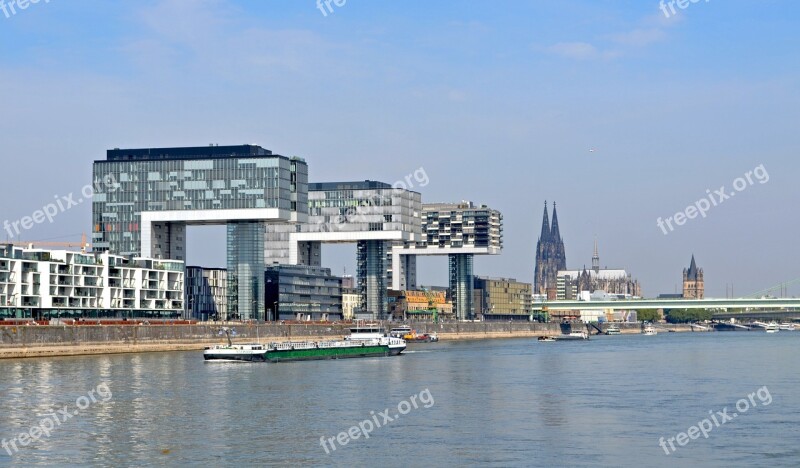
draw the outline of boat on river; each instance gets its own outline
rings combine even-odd
[[[241,362],[280,362],[368,357],[374,357],[395,356],[401,354],[406,348],[405,340],[387,335],[381,326],[371,325],[358,325],[351,328],[349,336],[342,340],[321,341],[317,342],[309,341],[294,341],[278,343],[261,344],[257,343],[245,344],[232,344],[230,331],[226,331],[228,343],[209,347],[204,350],[204,361]]]

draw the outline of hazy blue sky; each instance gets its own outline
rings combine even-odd
[[[431,183],[422,190],[424,202],[471,200],[502,210],[506,219],[504,255],[476,261],[476,273],[532,281],[535,243],[540,227],[543,201],[556,200],[570,269],[591,264],[593,237],[598,237],[602,265],[626,268],[641,280],[647,295],[674,291],[693,252],[705,271],[707,293],[721,297],[732,282],[737,296],[800,277],[798,187],[800,144],[800,3],[788,0],[698,2],[666,19],[657,0],[459,1],[348,1],[324,17],[313,0],[269,1],[184,0],[113,2],[94,0],[49,0],[0,17],[0,131],[2,198],[0,220],[18,220],[60,196],[79,191],[91,179],[91,161],[104,158],[107,148],[256,143],[281,154],[302,156],[309,162],[312,181],[373,179],[393,182],[424,166]],[[730,193],[735,179],[761,165],[770,177],[764,184],[751,175],[752,185],[666,235],[656,224],[725,185]],[[24,233],[27,239],[73,238],[91,230],[91,205],[86,202]],[[191,263],[213,265],[224,264],[224,240],[218,229],[193,229]],[[340,274],[345,264],[352,273],[355,248],[325,248],[326,264]],[[424,283],[446,284],[446,260],[422,261],[420,274]]]

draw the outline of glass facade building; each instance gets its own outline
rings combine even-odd
[[[360,296],[359,308],[363,314],[370,314],[376,318],[385,318],[388,314],[387,290],[389,285],[391,242],[415,241],[421,233],[421,197],[419,193],[394,187],[387,183],[366,180],[357,182],[329,182],[308,184],[308,222],[297,224],[267,224],[265,248],[267,263],[290,264],[321,266],[321,244],[326,243],[357,243],[357,274],[356,287]]]
[[[186,266],[185,282],[186,290],[185,296],[186,308],[185,319],[191,319],[203,321],[214,320],[228,320],[227,277],[227,270],[220,268],[205,268],[193,266]]]
[[[500,278],[476,277],[474,282],[475,292],[475,307],[476,315],[488,321],[497,320],[530,320],[532,315],[532,284],[519,282],[514,279]]]
[[[275,320],[299,320],[303,321],[314,320],[341,320],[343,316],[342,291],[342,278],[331,275],[331,269],[302,265],[274,265],[267,268],[265,276],[266,280],[266,293],[265,300],[268,310],[268,316],[275,317]]]
[[[186,225],[228,225],[228,313],[238,318],[264,320],[264,305],[259,299],[263,297],[264,245],[264,223],[305,221],[308,210],[308,169],[305,160],[276,155],[258,145],[169,148],[121,149],[108,150],[106,160],[94,162],[94,178],[97,191],[93,197],[93,245],[95,250],[122,254],[181,260],[186,260]]]

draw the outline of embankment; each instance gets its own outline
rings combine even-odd
[[[0,359],[34,357],[151,352],[200,350],[207,346],[219,343],[224,339],[219,336],[220,325],[138,325],[116,326],[0,326]],[[534,337],[561,333],[559,324],[553,323],[511,322],[460,322],[456,323],[416,323],[411,326],[419,333],[436,333],[443,340],[462,340]],[[236,342],[338,339],[347,335],[349,324],[244,324],[232,325],[237,331]],[[639,333],[639,324],[622,324],[622,333]],[[673,326],[659,326],[680,331],[690,331],[689,327]],[[387,329],[393,325],[386,323]]]

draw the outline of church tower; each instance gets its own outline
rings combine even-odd
[[[693,254],[689,268],[683,270],[683,299],[704,299],[704,274],[702,268],[698,269],[695,259]]]

